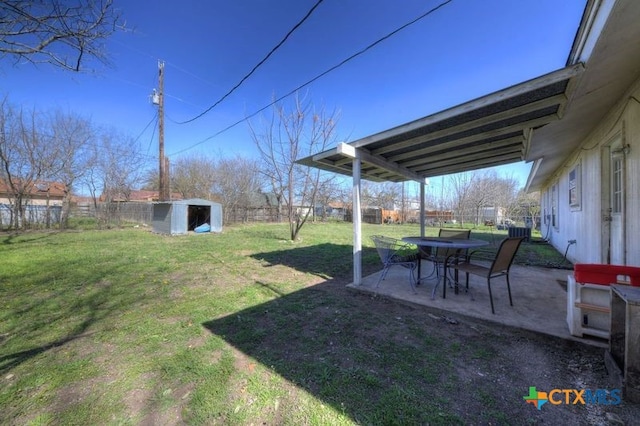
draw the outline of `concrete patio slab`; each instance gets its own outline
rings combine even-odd
[[[447,288],[446,298],[442,297],[442,281],[438,285],[435,300],[431,298],[436,279],[423,280],[413,293],[409,281],[409,270],[399,266],[392,267],[383,281],[376,287],[380,272],[365,277],[361,285],[348,284],[347,288],[391,298],[406,303],[432,308],[449,313],[444,315],[462,315],[576,341],[607,348],[609,341],[597,338],[572,336],[567,325],[567,295],[566,288],[567,276],[573,272],[569,270],[519,266],[514,264],[511,269],[510,277],[513,305],[510,307],[505,278],[492,279],[492,292],[496,314],[492,314],[486,280],[476,276],[470,276],[470,293],[461,290],[457,295],[451,288]],[[429,271],[430,266],[424,262],[422,271]]]

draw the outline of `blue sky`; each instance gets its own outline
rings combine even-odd
[[[257,154],[245,122],[215,137],[210,137],[320,74],[390,32],[443,2],[430,0],[325,0],[302,26],[243,85],[217,107],[191,124],[175,124],[196,117],[234,86],[307,12],[317,0],[167,1],[114,0],[130,30],[117,33],[105,43],[113,66],[109,67],[89,63],[95,72],[76,74],[44,65],[17,64],[0,59],[0,95],[7,95],[12,103],[45,110],[58,107],[87,117],[99,125],[112,126],[138,139],[151,158],[157,153],[157,134],[151,127],[142,132],[157,111],[148,98],[158,83],[158,59],[165,61],[166,152],[173,163],[180,155],[253,156]],[[317,106],[340,110],[339,140],[350,141],[396,126],[563,67],[568,56],[586,0],[454,0],[433,13],[303,89]],[[518,165],[499,169],[501,173],[514,175],[524,183],[530,167]]]

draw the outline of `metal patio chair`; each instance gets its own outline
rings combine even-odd
[[[454,262],[450,262],[447,267],[455,270],[455,278],[457,284],[458,272],[460,271],[464,272],[466,276],[466,288],[469,289],[469,274],[473,274],[485,278],[487,282],[490,299],[492,313],[495,314],[494,305],[492,297],[491,283],[491,279],[503,276],[506,278],[507,289],[509,297],[510,305],[513,306],[509,278],[509,271],[518,249],[525,237],[513,237],[507,238],[502,241],[494,258],[488,260],[492,262],[489,267],[472,262],[475,251],[471,253],[462,261]]]
[[[414,293],[416,293],[415,286],[415,279],[414,272],[418,263],[418,256],[412,246],[397,239],[380,235],[375,235],[371,237],[379,256],[383,264],[383,269],[379,277],[376,287],[377,288],[381,281],[385,279],[389,269],[393,266],[398,265],[409,269],[409,282]]]
[[[443,267],[443,273],[444,271],[444,264],[452,255],[457,254],[458,250],[446,248],[438,248],[432,251],[431,247],[422,247],[418,246],[418,262],[417,271],[418,269],[417,282],[419,283],[421,279],[421,260],[427,260],[433,263],[433,270],[424,278],[429,278],[435,274],[438,279],[440,278],[440,267]],[[437,237],[450,238],[470,239],[471,230],[463,229],[453,229],[441,228]]]

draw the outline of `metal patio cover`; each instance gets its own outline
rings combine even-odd
[[[340,144],[335,148],[298,160],[301,164],[341,174],[352,176],[353,160],[357,152],[361,162],[361,177],[373,181],[384,181],[399,182],[411,180],[423,182],[426,178],[491,167],[522,161],[526,158],[532,131],[561,118],[575,77],[583,71],[583,64],[576,64],[414,121],[346,144]]]

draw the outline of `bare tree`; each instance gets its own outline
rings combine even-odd
[[[114,129],[102,129],[96,139],[96,143],[91,145],[97,158],[96,166],[85,175],[84,183],[88,187],[94,201],[94,205],[98,212],[98,199],[105,202],[108,207],[99,218],[105,224],[114,218],[119,220],[119,201],[128,201],[132,190],[141,184],[146,158],[141,154],[140,146],[135,144],[131,137],[121,134]]]
[[[223,208],[223,222],[228,223],[231,215],[236,209],[248,207],[255,195],[260,194],[261,188],[258,161],[238,156],[227,158],[221,156],[218,160],[209,157],[197,156],[189,156],[178,159],[172,167],[171,180],[172,191],[178,192],[183,198],[202,198],[220,202]],[[158,171],[154,169],[147,172],[144,177],[144,189],[158,190]]]
[[[509,206],[509,212],[512,217],[522,218],[526,225],[538,229],[539,225],[541,205],[540,204],[540,192],[535,192],[528,194],[521,190],[519,190],[514,200]]]
[[[380,205],[377,198],[377,192],[376,183],[366,180],[362,180],[361,183],[360,194],[361,202],[363,207],[376,207]],[[353,195],[349,195],[350,197]]]
[[[445,179],[445,176],[440,176],[440,183],[435,191],[433,192],[431,197],[427,196],[428,201],[434,206],[436,213],[435,221],[442,227],[443,222],[452,218],[449,213],[455,209],[456,203],[456,191],[452,187],[451,179]]]
[[[461,221],[473,220],[475,225],[479,225],[482,219],[486,219],[486,209],[492,207],[495,211],[492,219],[498,219],[500,209],[512,210],[517,205],[516,200],[518,188],[518,181],[512,177],[499,177],[495,170],[481,170],[479,171],[461,173],[450,177],[451,183],[455,197],[455,202],[457,214]]]
[[[383,208],[390,210],[394,210],[396,206],[401,204],[402,199],[402,184],[398,183],[390,182],[385,182],[376,184],[377,190],[377,195],[378,205]]]
[[[72,190],[80,178],[92,167],[91,152],[87,147],[93,137],[93,127],[89,121],[74,114],[55,111],[50,114],[43,113],[34,109],[28,111],[12,107],[6,99],[0,104],[0,162],[1,168],[0,177],[10,193],[11,216],[10,225],[17,228],[29,226],[26,209],[30,199],[37,195],[46,195],[44,224],[49,228],[52,224],[52,206],[49,195],[54,185],[63,184],[55,189],[64,191],[61,213],[59,217],[60,225],[64,225],[68,217]]]
[[[213,185],[214,191],[222,205],[223,209],[223,219],[225,223],[229,222],[231,213],[239,208],[244,207],[244,215],[243,220],[248,220],[247,213],[247,209],[252,205],[252,201],[256,195],[260,194],[261,187],[258,161],[237,156],[229,158],[222,158],[218,161]]]
[[[44,127],[40,116],[35,110],[27,111],[11,106],[5,98],[0,106],[0,164],[2,168],[1,177],[11,194],[9,198],[11,209],[10,227],[20,228],[29,226],[26,214],[26,205],[40,180],[50,175],[55,160],[51,154],[53,147],[46,138],[47,135],[41,132]]]
[[[473,219],[475,226],[479,225],[481,220],[484,216],[485,209],[488,207],[493,207],[497,208],[501,206],[496,204],[501,187],[501,181],[495,171],[484,171],[474,172],[470,187],[467,195],[466,206],[465,210],[473,213]]]
[[[321,221],[326,221],[327,217],[327,209],[332,202],[340,200],[342,188],[333,178],[325,180],[319,185],[317,196],[317,201],[320,206],[321,211],[320,215]]]
[[[159,173],[158,166],[154,168],[150,168],[144,171],[142,175],[141,180],[142,184],[140,189],[150,191],[159,191]],[[171,185],[173,186],[173,182]]]
[[[504,211],[506,218],[510,218],[515,215],[519,204],[518,200],[520,189],[520,185],[517,179],[512,176],[506,176],[499,179],[496,186],[496,198],[495,205],[501,207],[506,210]]]
[[[112,6],[112,0],[50,0],[46,1],[30,0],[2,0],[0,4],[0,58],[7,56],[14,58],[17,64],[21,59],[34,63],[49,63],[67,70],[78,71],[87,57],[92,57],[106,64],[107,62],[103,41],[113,33],[119,25],[120,17]]]
[[[107,129],[101,133],[101,147],[102,151],[99,160],[98,165],[103,176],[103,192],[107,201],[112,201],[115,199],[128,200],[132,189],[136,188],[141,178],[141,170],[145,162],[144,158],[140,154],[139,147],[134,144],[131,138],[118,132],[114,129]]]
[[[94,129],[90,121],[75,114],[57,111],[51,116],[50,125],[52,133],[54,151],[52,155],[55,159],[55,165],[50,172],[50,177],[62,183],[65,191],[60,219],[60,225],[64,227],[68,222],[72,190],[77,183],[96,165],[98,156],[95,150],[90,149],[89,145],[96,137]]]
[[[455,197],[455,204],[459,221],[463,226],[471,190],[474,179],[474,173],[464,172],[456,174],[450,176],[450,181]]]
[[[335,129],[338,115],[336,111],[328,113],[322,108],[315,110],[310,102],[296,95],[289,110],[282,104],[275,104],[270,119],[265,121],[262,131],[259,131],[249,122],[250,131],[258,149],[263,163],[261,169],[277,198],[280,205],[285,205],[286,215],[289,223],[291,240],[296,240],[301,229],[312,212],[322,175],[320,170],[302,166],[295,163],[297,159],[325,150],[329,146],[335,143]]]
[[[346,186],[339,186],[336,195],[336,200],[339,204],[339,205],[343,212],[343,214],[346,215],[347,211],[353,211],[353,200],[352,189]],[[346,219],[345,216],[342,217]]]
[[[180,193],[183,198],[196,198],[211,199],[213,194],[213,187],[216,176],[216,162],[211,158],[200,156],[189,156],[177,159],[171,168],[171,190]],[[156,170],[155,179],[155,184],[156,190],[159,180]]]
[[[22,202],[19,184],[22,175],[28,168],[26,159],[21,154],[21,140],[19,136],[19,132],[20,126],[18,122],[20,115],[18,111],[4,98],[0,106],[0,160],[1,164],[0,177],[8,193],[9,209],[9,227],[18,227],[21,214],[20,210]]]

